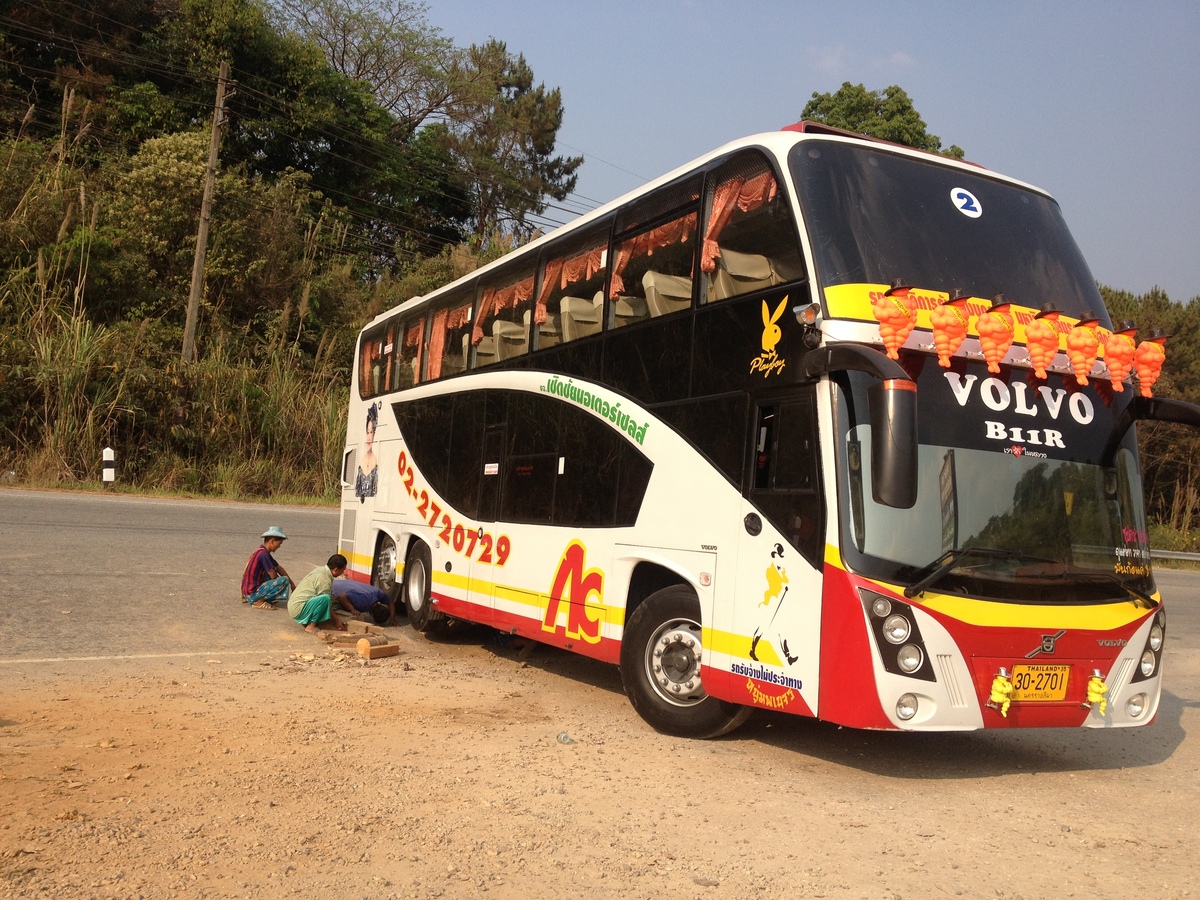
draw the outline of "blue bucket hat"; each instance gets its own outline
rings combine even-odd
[[[281,527],[277,525],[272,525],[263,533],[262,538],[277,538],[285,541],[287,538]]]

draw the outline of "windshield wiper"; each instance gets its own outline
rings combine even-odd
[[[903,594],[907,599],[922,593],[957,566],[962,559],[969,555],[975,555],[993,558],[1054,563],[1054,560],[1037,557],[1013,550],[968,546],[947,551],[918,571],[932,570],[920,579],[904,589]]]
[[[1112,584],[1116,585],[1131,595],[1136,606],[1147,608],[1153,608],[1157,605],[1151,596],[1140,590],[1131,586],[1115,574],[1100,572],[1071,572],[1067,571],[1056,577],[1078,583],[1087,584]]]

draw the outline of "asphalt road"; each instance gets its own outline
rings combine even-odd
[[[283,611],[249,610],[239,597],[241,572],[267,526],[278,523],[289,537],[276,557],[296,581],[337,551],[337,510],[273,505],[147,498],[105,494],[0,490],[0,583],[6,584],[8,597],[0,605],[0,664],[23,660],[90,661],[214,654],[295,652],[299,629]],[[1169,626],[1168,666],[1186,671],[1200,667],[1200,572],[1158,568],[1155,574],[1168,606]],[[1189,679],[1180,684],[1169,677],[1168,691],[1183,691],[1189,702],[1200,702],[1200,683]]]
[[[276,558],[296,581],[336,551],[338,512],[334,509],[202,501],[167,500],[111,495],[0,490],[0,579],[8,595],[0,605],[0,667],[49,662],[96,666],[124,661],[297,652],[303,631],[282,611],[251,610],[240,600],[240,580],[246,562],[268,525],[281,525],[288,537]]]
[[[240,577],[246,561],[268,525],[280,524],[289,536],[276,558],[297,580],[336,551],[338,516],[336,509],[129,497],[120,495],[40,492],[0,489],[0,582],[8,587],[0,607],[0,672],[54,663],[54,671],[196,657],[285,654],[313,648],[313,641],[282,611],[252,610],[239,600]],[[1159,715],[1160,736],[1171,746],[1183,740],[1181,721],[1186,708],[1200,707],[1200,572],[1160,569],[1155,572],[1168,608],[1167,686]]]

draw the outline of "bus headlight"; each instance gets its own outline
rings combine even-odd
[[[881,619],[885,618],[891,613],[892,605],[889,599],[882,596],[876,595],[873,600],[871,606],[872,613],[877,617]]]
[[[911,626],[907,618],[899,614],[895,614],[888,617],[883,625],[883,633],[886,640],[894,644],[901,644],[907,640],[911,632]]]
[[[913,644],[906,644],[897,652],[897,664],[902,671],[907,674],[911,674],[917,671],[922,665],[924,658],[923,654],[920,648]]]
[[[1146,649],[1142,655],[1140,662],[1140,671],[1143,676],[1148,678],[1154,674],[1156,662],[1155,655],[1151,649]]]
[[[1138,718],[1145,712],[1147,701],[1147,695],[1144,693],[1138,693],[1127,700],[1126,705],[1126,712],[1130,718]]]
[[[916,714],[918,710],[918,701],[915,695],[910,693],[904,693],[898,700],[896,706],[896,714],[897,718],[903,721],[911,720]]]
[[[1157,623],[1151,627],[1149,638],[1149,646],[1151,650],[1157,653],[1162,647],[1163,639],[1163,630]]]

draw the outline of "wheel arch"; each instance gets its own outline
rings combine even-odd
[[[651,595],[673,585],[683,585],[699,598],[694,584],[682,574],[660,563],[648,560],[640,560],[634,566],[627,591],[623,625],[627,625],[635,610]]]

